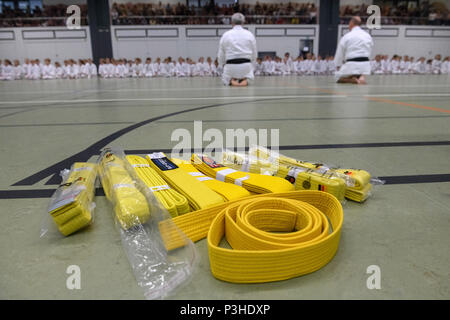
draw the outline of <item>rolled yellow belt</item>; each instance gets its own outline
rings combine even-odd
[[[160,152],[147,155],[146,158],[151,167],[169,183],[169,185],[187,198],[190,205],[194,210],[204,209],[224,202],[223,198],[218,194],[210,189],[208,187],[172,162],[164,153]]]
[[[330,171],[321,173],[313,169],[295,166],[289,166],[278,163],[278,165],[273,164],[266,160],[246,156],[230,151],[222,152],[224,162],[233,169],[241,169],[242,171],[253,172],[257,173],[258,172],[283,178],[294,184],[295,190],[315,190],[327,192],[337,197],[339,201],[344,201],[346,189],[345,181],[337,176],[334,172]]]
[[[262,193],[285,192],[294,190],[293,184],[282,178],[271,176],[238,171],[224,166],[224,165],[217,163],[212,159],[204,155],[193,154],[191,160],[195,167],[206,175],[228,183],[233,183],[241,186],[251,192],[259,194]]]
[[[253,283],[277,281],[295,277],[316,271],[328,263],[334,256],[338,248],[343,221],[343,212],[341,203],[333,196],[327,193],[318,191],[295,191],[289,192],[257,195],[233,201],[177,217],[170,221],[161,221],[160,226],[161,234],[167,249],[172,250],[185,244],[171,225],[172,220],[192,241],[197,241],[207,236],[211,271],[216,278],[229,282],[242,283]],[[218,245],[225,236],[232,249],[223,248]]]
[[[223,182],[207,176],[202,173],[196,169],[191,163],[186,163],[182,160],[173,158],[171,160],[176,164],[182,169],[187,172],[192,176],[203,183],[209,188],[223,197],[225,201],[229,201],[245,197],[250,196],[250,192],[244,188],[240,186],[228,183]]]
[[[167,183],[150,165],[147,160],[141,157],[133,155],[130,155],[125,157],[133,168],[138,176],[154,194],[157,199],[167,210],[172,217],[174,217],[191,211],[186,197],[170,187]]]
[[[67,236],[89,225],[92,220],[91,207],[94,195],[94,186],[97,174],[96,169],[96,164],[92,163],[76,162],[72,166],[63,184],[58,188],[53,197],[48,210],[59,230],[63,235]]]
[[[366,200],[372,187],[370,183],[371,177],[370,173],[361,169],[344,169],[324,168],[323,164],[297,160],[293,158],[285,156],[262,147],[257,146],[250,149],[250,154],[258,158],[261,158],[280,165],[280,167],[287,166],[293,166],[311,169],[320,173],[325,171],[331,173],[344,180],[346,185],[345,192],[345,197],[353,201],[362,202]]]
[[[125,160],[121,158],[113,152],[109,151],[102,155],[99,164],[99,171],[102,184],[106,197],[112,202],[117,219],[121,226],[125,230],[137,225],[147,222],[150,217],[150,211],[146,197],[136,186],[135,182],[126,168]]]

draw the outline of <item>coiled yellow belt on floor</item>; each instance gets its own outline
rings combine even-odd
[[[251,192],[259,194],[262,193],[285,192],[294,190],[293,184],[282,178],[265,175],[243,172],[228,168],[221,164],[216,163],[214,160],[204,155],[193,154],[191,160],[195,167],[206,175],[228,183],[233,183],[241,186]]]
[[[244,188],[237,185],[232,184],[223,182],[207,176],[202,173],[195,168],[192,164],[184,162],[183,160],[177,159],[172,158],[172,161],[178,165],[182,169],[203,183],[209,188],[223,197],[225,201],[229,201],[245,197],[250,196],[250,193]]]
[[[116,217],[123,229],[128,229],[132,227],[146,222],[150,216],[150,211],[147,200],[143,193],[137,189],[135,182],[125,167],[125,161],[112,152],[106,152],[101,159],[99,165],[99,171],[103,188],[106,196],[113,204]]]
[[[94,195],[94,184],[97,176],[96,165],[92,163],[76,162],[72,166],[68,175],[64,182],[57,190],[51,202],[48,210],[59,230],[63,235],[67,236],[89,225],[92,220],[91,207]]]
[[[197,241],[207,236],[211,271],[216,278],[226,281],[240,283],[253,283],[283,280],[309,273],[318,270],[333,258],[338,248],[343,221],[343,212],[341,203],[333,196],[327,193],[318,191],[293,191],[293,192],[265,194],[252,196],[177,217],[172,220],[191,240]],[[161,221],[160,226],[161,234],[167,249],[171,250],[184,245],[169,222]],[[233,250],[218,246],[224,235]],[[272,233],[282,231],[290,233]]]
[[[168,210],[169,214],[173,217],[190,212],[189,204],[186,198],[178,192],[167,185],[167,184],[150,165],[147,160],[141,157],[133,155],[126,156],[126,158],[134,169],[138,176],[150,189],[161,204]]]
[[[224,202],[223,198],[185,171],[180,168],[166,157],[164,153],[160,152],[147,155],[146,158],[151,167],[169,183],[169,185],[187,198],[191,207],[195,210],[203,209]]]

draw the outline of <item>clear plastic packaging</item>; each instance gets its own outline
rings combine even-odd
[[[196,268],[198,260],[198,253],[192,241],[176,226],[167,210],[159,203],[148,187],[140,180],[131,166],[126,159],[122,150],[108,148],[103,150],[99,159],[99,169],[100,177],[105,194],[112,204],[116,226],[121,237],[122,243],[136,278],[138,285],[144,290],[144,294],[147,299],[163,299],[173,294],[177,288],[188,283]],[[166,248],[165,243],[174,239],[178,245],[176,249]],[[163,220],[165,227],[170,229],[170,233],[159,227]]]
[[[52,196],[46,213],[42,221],[40,233],[41,238],[45,236],[56,237],[61,235],[68,236],[88,226],[93,223],[95,204],[94,200],[95,192],[95,184],[97,173],[97,168],[95,163],[76,162],[72,165],[70,170],[65,169],[60,172],[62,179],[62,183],[56,190]]]
[[[249,155],[241,154],[227,150],[223,151],[223,160],[227,162],[227,165],[233,168],[237,166],[243,171],[255,172],[259,170],[261,174],[269,174],[283,177],[291,181],[296,187],[296,189],[314,189],[328,192],[336,196],[341,202],[345,202],[345,198],[357,202],[363,202],[373,194],[374,187],[384,184],[384,181],[372,176],[369,172],[361,169],[344,169],[322,163],[304,161],[285,156],[276,151],[268,149],[264,147],[254,145],[249,148]]]

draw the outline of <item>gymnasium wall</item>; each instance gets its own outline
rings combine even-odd
[[[220,36],[230,27],[222,25],[199,26],[193,25],[179,26],[165,25],[163,26],[113,26],[111,31],[114,56],[126,58],[145,57],[188,56],[195,59],[201,56],[207,56],[216,57]],[[92,58],[89,28],[84,26],[79,30],[68,30],[63,27],[41,27],[39,28],[0,28],[0,59],[49,58],[60,61],[69,58]],[[420,26],[387,26],[380,30],[371,30],[374,41],[373,55],[378,54],[395,54],[431,57],[438,53],[450,57],[450,27]],[[247,28],[256,35],[258,51],[274,51],[280,56],[287,52],[294,56],[300,51],[300,39],[314,39],[314,52],[318,52],[318,25],[248,25]],[[348,30],[347,26],[339,26],[338,39]]]
[[[115,57],[133,58],[137,56],[146,57],[164,57],[168,56],[175,57],[181,56],[186,57],[197,58],[201,56],[208,56],[215,57],[217,53],[220,36],[230,28],[230,26],[218,25],[198,26],[194,25],[178,26],[167,26],[135,26],[131,27],[121,26],[112,26],[112,32],[113,52]],[[289,51],[294,56],[298,55],[300,48],[300,39],[312,39],[316,40],[318,35],[318,26],[314,25],[245,25],[251,32],[256,35],[258,51],[274,51],[280,56]],[[314,51],[318,52],[318,41],[314,41]]]
[[[403,25],[399,26],[385,26],[379,30],[369,30],[373,38],[374,43],[374,47],[372,51],[372,57],[378,54],[386,54],[390,56],[394,54],[409,55],[416,58],[423,56],[426,58],[430,58],[437,54],[445,56],[450,56],[450,27],[430,26],[416,26]],[[340,25],[338,32],[338,39],[348,31],[348,26]],[[363,27],[367,32],[367,29]]]
[[[70,58],[78,59],[81,58],[92,58],[92,54],[89,27],[82,27],[78,30],[69,30],[65,27],[30,27],[28,28],[0,28],[0,59],[7,58],[11,60],[15,59],[36,58],[43,59],[48,58],[59,61]]]

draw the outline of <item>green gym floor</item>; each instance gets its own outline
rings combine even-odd
[[[281,152],[296,158],[367,170],[388,182],[376,190],[372,198],[361,204],[349,201],[344,206],[344,223],[339,249],[333,260],[317,272],[285,281],[252,285],[227,283],[215,279],[210,272],[206,240],[195,243],[201,256],[200,264],[191,282],[170,298],[178,299],[450,299],[450,76],[371,76],[367,86],[337,85],[332,77],[259,77],[250,88],[224,88],[218,78],[25,81],[0,82],[0,271],[0,299],[144,299],[143,294],[135,279],[114,224],[111,209],[104,196],[96,197],[97,208],[94,224],[81,232],[62,239],[39,238],[40,227],[51,195],[59,181],[53,176],[76,160],[95,160],[101,147],[117,146],[129,151],[144,154],[149,151],[170,150],[177,143],[171,141],[171,133],[178,128],[193,130],[193,120],[203,120],[203,132],[209,128],[219,129],[278,128]],[[81,290],[69,290],[66,286],[68,265],[78,265],[81,270]],[[366,269],[372,265],[380,266],[381,289],[368,290]]]

